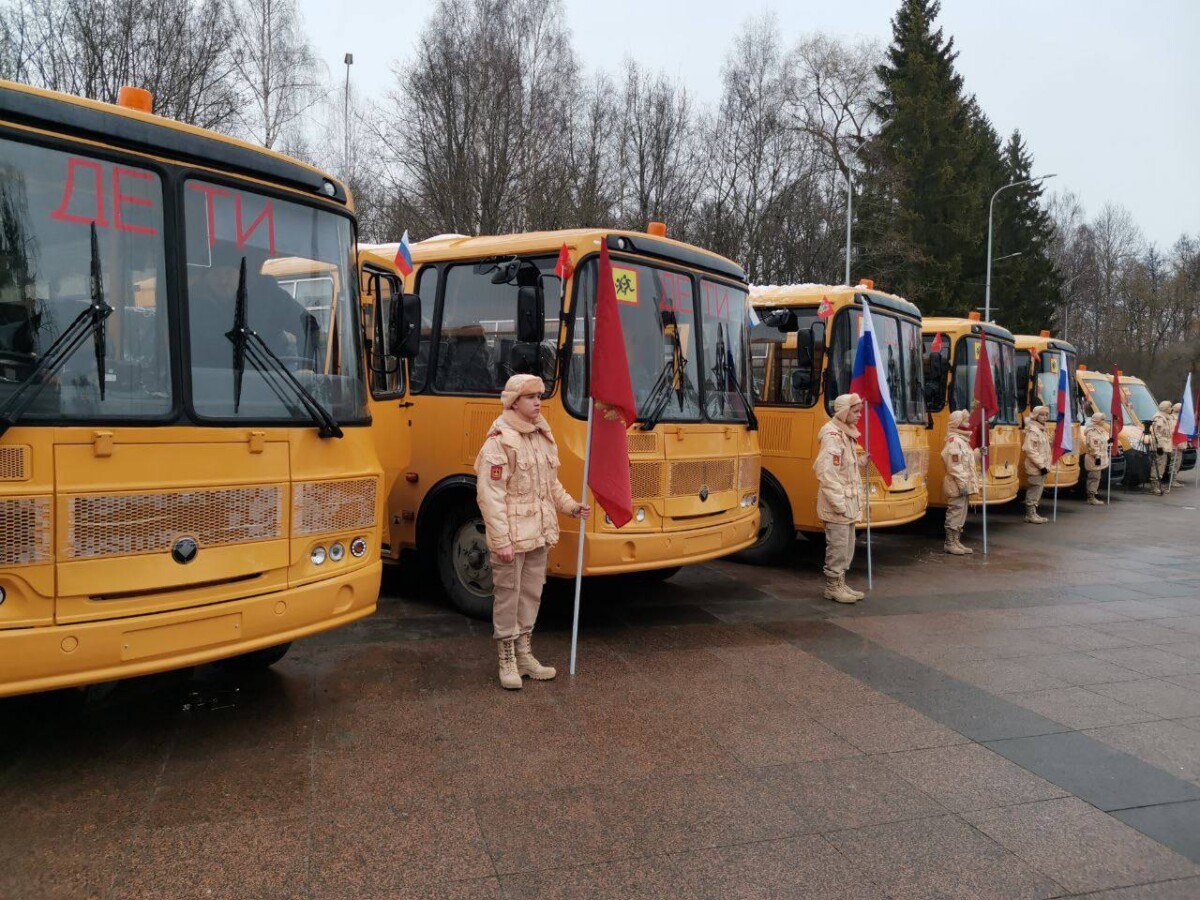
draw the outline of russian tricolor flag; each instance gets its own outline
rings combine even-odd
[[[1055,463],[1066,453],[1074,452],[1074,433],[1068,374],[1067,358],[1064,351],[1061,356],[1061,363],[1059,367],[1059,379],[1057,393],[1057,416],[1052,458]]]
[[[1172,441],[1173,446],[1183,446],[1190,440],[1194,440],[1197,435],[1197,419],[1193,402],[1192,381],[1192,375],[1189,373],[1186,383],[1181,405],[1181,409]]]
[[[894,475],[906,470],[906,462],[895,418],[886,371],[879,363],[882,357],[874,329],[868,301],[863,299],[861,331],[855,354],[851,391],[862,397],[866,405],[866,420],[860,428],[859,440],[886,485],[890,486]]]
[[[407,230],[405,230],[398,246],[394,261],[397,268],[405,277],[413,272],[413,265],[409,235]]]

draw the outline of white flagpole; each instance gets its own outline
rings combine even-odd
[[[871,528],[869,471],[871,459],[869,449],[869,413],[870,405],[869,400],[863,397],[865,414],[864,419],[864,443],[867,449],[866,454],[867,464],[864,468],[864,500],[866,515],[866,524],[868,579],[868,590],[873,589],[872,537]]]
[[[1059,474],[1059,462],[1056,461],[1054,469],[1055,475],[1055,484],[1052,520],[1056,522],[1057,513],[1057,509]]]
[[[574,602],[570,656],[569,673],[572,678],[576,673],[576,663],[581,601],[582,573],[584,565],[584,550],[587,522],[580,517],[577,559],[577,570],[575,579]],[[594,402],[590,394],[591,387],[589,378],[589,393],[582,486],[580,503],[586,504],[587,498],[590,461],[593,412]]]
[[[585,349],[587,356],[587,382],[588,400],[584,463],[580,499],[580,504],[586,504],[587,500],[594,404],[592,396],[591,370],[592,356],[591,345],[594,339],[594,324],[590,318],[590,310],[585,299],[584,311],[585,334],[588,339]],[[574,596],[574,600],[569,668],[569,676],[574,677],[576,673],[577,649],[581,602],[582,574],[584,565],[584,553],[587,521],[580,517]],[[566,278],[562,278],[559,309],[563,309],[566,289]]]
[[[983,543],[983,555],[988,554],[987,505],[987,485],[989,469],[988,450],[988,434],[989,430],[987,418],[986,409],[981,409],[982,436],[982,509]]]

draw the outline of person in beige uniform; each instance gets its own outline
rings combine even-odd
[[[819,430],[820,449],[813,465],[819,484],[817,512],[825,528],[826,550],[824,573],[827,580],[823,598],[846,604],[857,602],[866,595],[848,587],[844,579],[855,553],[855,527],[863,512],[862,470],[866,464],[866,456],[859,460],[856,441],[859,435],[857,428],[863,409],[861,397],[852,393],[838,396],[834,402],[834,417]]]
[[[1170,419],[1170,427],[1172,436],[1171,473],[1169,481],[1169,487],[1173,487],[1177,484],[1182,484],[1179,478],[1182,466],[1184,448],[1186,444],[1176,444],[1174,435],[1179,423],[1182,407],[1182,403],[1175,403],[1172,408],[1172,413]]]
[[[1109,427],[1104,412],[1094,412],[1083,432],[1084,455],[1084,466],[1086,473],[1086,481],[1087,505],[1105,505],[1104,501],[1099,499],[1097,495],[1104,470],[1110,466],[1112,440]]]
[[[1035,524],[1045,524],[1048,520],[1038,514],[1038,505],[1042,496],[1046,477],[1049,473],[1052,459],[1051,443],[1045,427],[1049,417],[1049,408],[1040,404],[1033,409],[1027,425],[1022,449],[1025,455],[1024,465],[1028,481],[1025,498],[1026,513],[1025,522]]]
[[[958,410],[950,413],[945,444],[941,452],[945,473],[943,488],[948,501],[945,522],[945,552],[952,555],[969,555],[974,551],[960,542],[968,511],[969,498],[981,490],[981,483],[976,454],[970,444],[970,413],[966,410]]]
[[[1171,425],[1170,418],[1172,407],[1171,401],[1162,401],[1151,421],[1147,424],[1146,433],[1143,439],[1150,457],[1150,479],[1154,495],[1164,495],[1163,482],[1172,450]]]
[[[591,508],[574,500],[558,480],[559,460],[556,442],[541,412],[541,396],[546,390],[543,380],[533,375],[515,375],[509,379],[501,396],[504,411],[493,423],[476,459],[477,500],[485,525],[494,589],[493,623],[494,637],[498,643],[500,684],[507,689],[521,689],[523,675],[539,681],[553,679],[557,670],[541,664],[533,655],[531,641],[546,575],[547,553],[559,540],[558,513],[587,520]]]

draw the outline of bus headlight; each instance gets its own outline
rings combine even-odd
[[[326,549],[322,546],[315,546],[310,553],[310,560],[313,565],[319,566],[324,564],[327,558],[327,554]]]
[[[364,538],[360,537],[356,537],[350,544],[350,553],[356,558],[361,558],[367,553],[367,544]]]
[[[339,562],[345,557],[345,548],[343,544],[339,542],[335,542],[329,549],[329,559],[333,562]]]
[[[641,523],[645,521],[646,517],[646,513],[644,508],[638,508],[635,515],[635,520],[637,523]]]

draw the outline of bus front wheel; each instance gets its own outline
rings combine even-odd
[[[438,541],[437,566],[440,582],[451,603],[459,612],[476,619],[491,620],[493,604],[493,588],[485,526],[475,501],[463,499],[449,508],[443,520]]]
[[[731,557],[737,561],[757,565],[767,565],[777,561],[792,547],[795,539],[795,533],[790,509],[785,499],[773,488],[764,483],[760,492],[759,504],[760,518],[758,535],[756,543]]]

